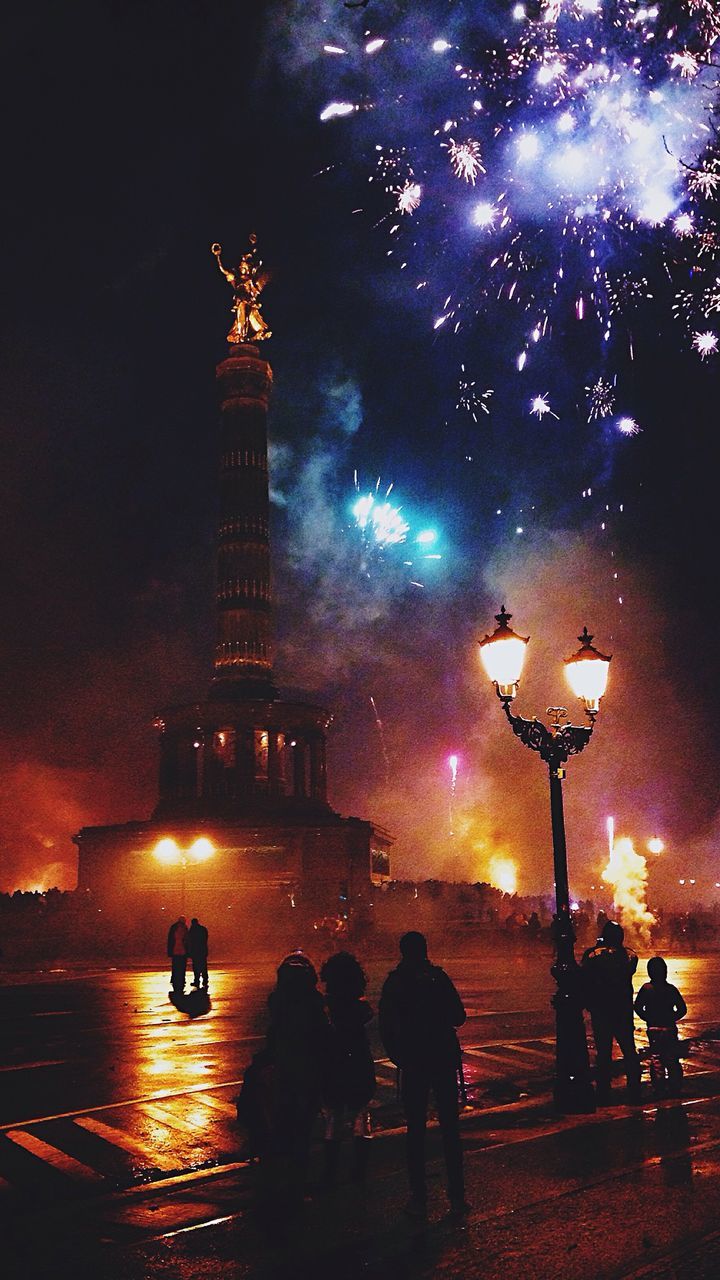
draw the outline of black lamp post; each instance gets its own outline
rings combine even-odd
[[[570,911],[566,843],[563,808],[562,785],[567,760],[584,749],[592,734],[600,700],[606,689],[610,659],[592,646],[592,637],[584,628],[579,650],[565,662],[567,676],[574,693],[582,700],[589,724],[584,727],[568,723],[566,708],[549,708],[550,723],[547,727],[536,718],[529,720],[513,714],[509,706],[516,695],[528,639],[517,635],[509,626],[510,616],[503,606],[496,618],[498,625],[494,633],[480,641],[480,654],[486,671],[494,685],[514,734],[527,746],[537,751],[548,766],[549,771],[556,909],[553,926],[557,957],[551,971],[558,988],[552,1002],[556,1012],[556,1064],[554,1098],[557,1110],[568,1113],[593,1111],[595,1106],[591,1078],[580,988],[580,973],[574,954],[575,936]]]

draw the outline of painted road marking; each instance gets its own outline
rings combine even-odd
[[[129,1107],[149,1101],[179,1098],[200,1093],[209,1087],[207,1081],[203,1084],[176,1089],[165,1089],[138,1097],[98,1105],[91,1110],[93,1114],[125,1107]],[[15,1120],[9,1123],[0,1125],[0,1133],[15,1128],[24,1127],[42,1122],[69,1119],[89,1114],[87,1107],[66,1112]],[[242,1080],[218,1082],[210,1086],[216,1090],[242,1086]]]
[[[226,1102],[211,1095],[201,1094],[196,1094],[194,1099],[211,1108],[224,1114],[237,1118],[237,1109],[236,1105]]]
[[[104,1180],[102,1175],[95,1170],[57,1148],[38,1138],[34,1135],[21,1130],[11,1130],[6,1135],[9,1139],[33,1155],[72,1178],[95,1182]]]
[[[112,1126],[107,1125],[91,1116],[78,1116],[73,1123],[100,1137],[109,1143],[122,1149],[147,1161],[150,1166],[165,1171],[173,1170],[179,1167],[179,1157],[175,1156],[171,1157],[159,1152],[151,1146]]]
[[[152,1104],[143,1104],[141,1109],[144,1114],[166,1126],[191,1135],[197,1137],[199,1126],[186,1120],[166,1109]]]
[[[511,1043],[509,1043],[503,1046],[504,1051],[526,1055],[540,1059],[544,1062],[548,1062],[554,1058],[554,1052],[549,1048],[541,1050],[529,1046]]]
[[[60,1065],[64,1065],[69,1059],[62,1059],[58,1060],[45,1060],[9,1065],[0,1066],[0,1072],[10,1072],[24,1070],[35,1070],[39,1068]]]
[[[463,1052],[470,1057],[481,1061],[486,1058],[490,1060],[490,1068],[495,1062],[507,1069],[511,1065],[518,1067],[517,1059],[509,1058],[503,1053],[482,1048],[472,1048],[464,1047]]]

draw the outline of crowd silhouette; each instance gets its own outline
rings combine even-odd
[[[375,1069],[366,1031],[375,1013],[366,998],[367,977],[357,957],[345,950],[331,955],[320,969],[321,993],[316,968],[300,950],[287,956],[278,967],[276,984],[268,999],[268,1028],[265,1043],[246,1070],[237,1114],[248,1135],[247,1155],[259,1164],[257,1187],[259,1213],[268,1225],[277,1222],[278,1210],[288,1222],[308,1195],[308,1170],[315,1122],[323,1118],[323,1186],[330,1191],[345,1173],[343,1137],[349,1138],[348,1176],[361,1183],[370,1169],[371,1106],[376,1090]],[[396,1065],[406,1128],[406,1159],[409,1194],[405,1214],[421,1223],[428,1219],[425,1143],[430,1098],[434,1102],[444,1153],[449,1215],[458,1221],[468,1214],[458,1108],[465,1097],[458,1030],[467,1014],[454,983],[444,970],[430,962],[425,935],[411,930],[400,937],[400,961],[383,982],[378,1012],[380,1038],[389,1060]],[[622,926],[605,918],[595,944],[584,951],[578,972],[584,1007],[589,1011],[595,1047],[595,1088],[598,1107],[612,1102],[612,1043],[618,1041],[629,1104],[641,1101],[641,1063],[634,1040],[633,1007],[647,1024],[650,1049],[650,1081],[655,1098],[678,1097],[682,1081],[677,1024],[688,1012],[682,995],[667,979],[667,964],[657,955],[648,962],[648,982],[642,985],[633,1004],[633,979],[638,957],[625,946]]]

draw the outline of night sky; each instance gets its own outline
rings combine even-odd
[[[688,349],[663,302],[644,310],[622,370],[629,408],[644,430],[629,441],[586,419],[576,396],[592,369],[584,338],[571,336],[549,356],[560,420],[532,418],[520,408],[514,371],[503,362],[502,322],[488,315],[458,333],[434,332],[424,300],[387,257],[386,234],[357,213],[367,179],[340,122],[324,127],[318,117],[330,94],[305,44],[313,3],[31,3],[7,15],[3,38],[2,367],[0,371],[3,511],[0,889],[75,885],[73,834],[82,826],[149,816],[156,795],[155,711],[204,694],[213,648],[213,549],[218,430],[213,367],[223,355],[231,298],[208,249],[216,239],[232,261],[254,229],[270,279],[263,308],[275,336],[263,347],[276,375],[270,427],[278,682],[332,708],[330,798],[341,812],[375,819],[395,833],[397,874],[484,879],[493,855],[516,860],[521,891],[546,892],[552,887],[547,786],[542,763],[512,739],[474,650],[504,601],[519,631],[532,637],[518,710],[528,716],[569,698],[560,667],[585,623],[613,659],[608,693],[591,746],[568,770],[566,812],[573,893],[587,895],[605,859],[605,815],[639,845],[658,832],[668,849],[650,871],[651,900],[684,901],[678,877],[697,878],[696,898],[717,899],[718,800],[716,493],[717,372]],[[443,559],[409,570],[398,547],[365,565],[351,513],[355,469],[362,489],[390,485],[413,530],[436,528]],[[461,363],[494,392],[491,415],[473,418],[456,408]],[[366,10],[341,17],[363,30],[380,27],[384,0],[371,0]],[[453,828],[449,822],[451,752],[460,758]],[[383,721],[384,751],[369,698]]]

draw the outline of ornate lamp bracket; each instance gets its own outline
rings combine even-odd
[[[536,751],[552,770],[556,770],[566,763],[570,756],[580,753],[590,740],[594,727],[594,716],[588,726],[577,726],[563,722],[562,717],[567,714],[564,708],[549,708],[549,714],[554,717],[549,728],[536,718],[528,719],[515,715],[511,712],[509,700],[502,698],[503,708],[514,733],[523,744]]]

